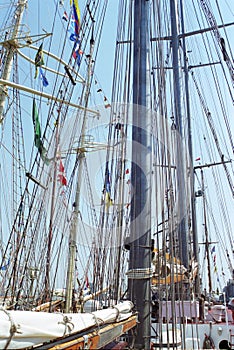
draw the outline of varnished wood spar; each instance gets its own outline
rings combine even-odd
[[[37,306],[33,309],[33,311],[42,312],[42,311],[44,312],[48,312],[51,307],[54,308],[61,304],[62,302],[63,304],[63,300],[55,300],[57,301],[47,302]]]
[[[74,350],[81,350],[86,348],[91,350],[95,350],[103,348],[106,345],[110,343],[136,326],[137,322],[137,317],[135,314],[126,320],[119,322],[114,323],[107,325],[102,328],[97,328],[93,331],[89,333],[87,332],[86,336],[82,336],[76,335],[79,337],[76,339],[74,339],[74,334],[67,337],[67,341],[66,338],[57,339],[55,342],[49,344],[45,344],[38,347],[33,347],[36,349],[63,350],[61,349]],[[73,340],[69,340],[72,336]]]
[[[187,279],[184,277],[184,274],[175,273],[174,275],[170,274],[164,277],[153,276],[151,280],[152,281],[152,285],[163,285],[173,283],[177,283]]]

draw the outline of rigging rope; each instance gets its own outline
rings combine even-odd
[[[234,88],[234,68],[232,62],[226,49],[225,42],[220,33],[217,24],[216,20],[207,1],[205,0],[200,0],[201,5],[207,20],[211,27],[215,38],[216,39],[219,46],[223,55],[223,60],[225,61],[229,71],[231,78],[233,86]]]
[[[194,74],[195,73],[191,72],[191,75],[198,95],[204,112],[206,116],[208,123],[209,126],[213,136],[216,146],[222,162],[226,175],[229,185],[233,197],[234,199],[234,186],[228,169],[226,164],[223,160],[223,155],[216,131],[214,126],[214,122],[210,111],[209,110],[204,98],[203,98],[202,94],[200,90]]]

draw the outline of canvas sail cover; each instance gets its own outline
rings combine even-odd
[[[27,311],[9,311],[2,308],[0,310],[0,348],[15,349],[20,349],[45,342],[74,333],[83,331],[87,329],[105,324],[122,321],[128,318],[132,315],[131,309],[132,311],[133,304],[129,301],[125,301],[110,308],[89,313],[66,314],[60,313],[51,313]]]

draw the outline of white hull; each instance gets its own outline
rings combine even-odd
[[[225,346],[225,344],[229,345],[230,349],[234,349],[231,345],[234,340],[234,324],[216,323],[211,323],[183,324],[176,324],[174,327],[170,324],[161,324],[157,323],[153,325],[152,337],[153,349],[168,349],[168,345],[170,346],[169,349],[178,349],[193,350],[204,349],[203,344],[205,338],[205,334],[210,336],[214,343],[215,349],[228,349],[228,347],[220,347],[222,343]],[[155,333],[162,336],[155,336]]]

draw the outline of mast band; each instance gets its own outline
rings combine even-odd
[[[140,269],[133,269],[129,270],[126,274],[127,275],[129,279],[147,279],[152,277],[153,276],[153,272],[152,268],[142,268]]]

